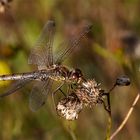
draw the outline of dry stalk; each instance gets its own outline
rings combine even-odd
[[[115,131],[115,133],[114,131],[110,138],[110,140],[112,140],[121,130],[124,126],[128,120],[134,109],[134,108],[140,97],[140,93],[138,93],[134,101],[127,114],[123,121],[120,125]]]

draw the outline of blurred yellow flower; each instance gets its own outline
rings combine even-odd
[[[11,72],[11,71],[8,65],[5,61],[1,61],[0,59],[0,75],[10,74]],[[11,82],[9,81],[0,81],[0,87],[7,85]]]

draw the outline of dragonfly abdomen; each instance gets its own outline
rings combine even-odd
[[[13,80],[17,80],[30,79],[36,79],[36,77],[34,73],[35,72],[29,72],[29,73],[15,74],[4,75],[0,75],[0,81]]]

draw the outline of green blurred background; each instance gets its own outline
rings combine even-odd
[[[140,1],[138,0],[87,0],[72,0],[68,1],[64,0],[13,0],[0,14],[0,74],[23,72],[27,72],[32,70],[35,68],[27,63],[28,57],[31,49],[34,45],[45,23],[51,19],[56,21],[56,34],[54,47],[59,50],[58,46],[60,42],[78,34],[82,26],[89,23],[93,24],[93,27],[86,40],[81,41],[80,46],[64,63],[66,65],[71,68],[77,67],[81,69],[86,77],[90,79],[95,78],[96,81],[100,83],[103,89],[108,90],[114,83],[117,77],[124,74],[131,78],[132,84],[128,87],[117,87],[112,93],[111,99],[113,132],[122,121],[131,105],[135,97],[140,90],[140,26]],[[86,108],[81,112],[77,121],[72,122],[68,122],[56,115],[51,99],[49,96],[45,106],[40,109],[39,111],[34,113],[29,110],[28,103],[28,96],[31,89],[31,85],[10,96],[4,98],[0,100],[0,139],[3,140],[64,140],[76,139],[81,140],[100,140],[105,138],[108,116],[102,105],[100,105],[92,109]],[[140,140],[140,124],[139,117],[140,105],[138,103],[132,115],[123,129],[117,136],[115,140],[122,140],[126,139],[133,140]],[[10,82],[0,82],[0,93],[2,93],[10,86]]]

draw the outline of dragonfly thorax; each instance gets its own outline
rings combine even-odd
[[[53,80],[58,81],[66,81],[67,78],[68,80],[68,76],[70,72],[69,73],[69,69],[61,65],[53,65],[53,69],[54,68],[51,73],[49,77]]]
[[[53,73],[48,76],[53,80],[58,81],[64,81],[68,83],[79,83],[81,80],[83,76],[83,75],[80,69],[69,70],[67,67],[60,65],[53,65],[53,68],[51,72],[51,73]]]

